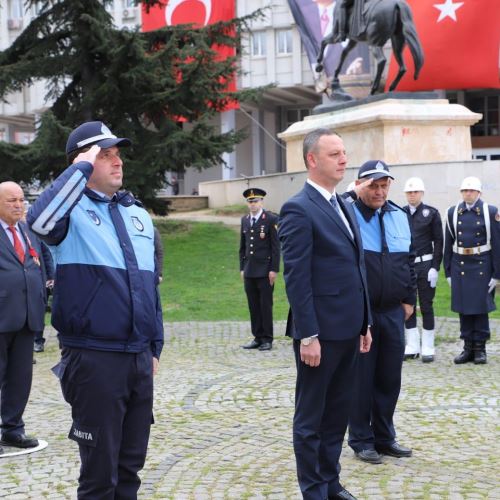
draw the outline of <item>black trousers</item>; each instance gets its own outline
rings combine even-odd
[[[78,493],[78,499],[96,499],[103,500],[136,499],[140,483],[138,472],[144,467],[152,419],[153,390],[152,355],[150,351],[135,354],[131,353],[98,351],[63,348],[61,362],[53,370],[60,379],[64,398],[71,405],[73,422],[68,438],[78,442],[81,460]]]
[[[395,442],[396,434],[393,423],[393,418],[401,387],[401,376],[405,345],[404,334],[404,312],[401,306],[397,306],[389,311],[379,312],[372,311],[373,323],[371,330],[373,339],[370,351],[360,356],[359,368],[355,382],[354,399],[349,419],[349,444],[356,453],[366,449],[374,449],[376,445],[389,445]]]
[[[484,314],[470,315],[459,314],[460,322],[460,332],[461,330],[460,338],[464,340],[475,341],[485,341],[489,340],[490,336],[489,317],[487,313]]]
[[[435,320],[433,306],[433,301],[435,296],[436,288],[431,287],[427,278],[429,270],[432,266],[432,261],[427,261],[425,262],[415,264],[415,270],[417,278],[417,290],[420,309],[422,315],[423,329],[428,330],[434,330],[435,326]],[[414,312],[406,322],[404,326],[408,329],[417,327],[416,307]]]
[[[352,339],[337,341],[321,341],[321,361],[318,367],[311,367],[300,361],[300,341],[294,340],[294,348],[297,371],[295,398],[295,411],[293,425],[293,443],[296,460],[298,481],[304,500],[324,500],[342,490],[339,480],[340,467],[339,460],[347,425],[359,352],[359,335]]]
[[[9,434],[14,435],[24,433],[24,423],[22,417],[29,398],[32,382],[34,333],[25,326],[22,330],[15,332],[0,332],[0,414],[2,422],[0,426],[2,434]]]
[[[252,333],[256,341],[260,343],[273,342],[273,316],[272,312],[273,304],[273,294],[274,286],[270,286],[269,277],[263,278],[244,278],[244,285],[247,297],[250,314]]]

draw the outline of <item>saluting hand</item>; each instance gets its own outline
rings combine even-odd
[[[94,165],[97,156],[101,149],[99,146],[95,145],[92,145],[89,150],[81,153],[74,159],[73,163],[77,163],[81,161],[86,161]]]

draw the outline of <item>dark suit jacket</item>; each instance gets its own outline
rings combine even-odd
[[[305,188],[289,200],[282,207],[279,224],[279,237],[281,241],[284,266],[284,276],[287,294],[291,309],[286,332],[296,340],[318,334],[321,340],[344,340],[365,333],[367,325],[371,322],[362,243],[355,216],[350,206],[337,196],[339,204],[350,223],[355,239],[352,239],[344,223],[328,201],[313,187],[306,183]]]
[[[270,271],[279,272],[280,253],[278,236],[277,235],[277,227],[278,217],[271,212],[263,210],[262,214],[253,227],[251,225],[251,216],[248,214],[241,219],[240,242],[239,254],[240,264],[240,271],[244,271],[244,278],[267,278]]]
[[[40,265],[36,263],[34,259],[29,252],[28,238],[41,259],[40,242],[30,231],[25,224],[19,223],[26,247],[25,262],[21,264],[7,235],[2,227],[0,227],[0,332],[15,332],[21,330],[26,324],[31,331],[42,331],[44,324],[45,302],[44,296],[45,292],[45,283]]]

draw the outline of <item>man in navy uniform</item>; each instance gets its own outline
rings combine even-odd
[[[13,182],[2,182],[0,186],[0,390],[1,444],[21,448],[30,448],[38,446],[38,440],[25,434],[22,416],[30,394],[32,379],[34,333],[43,329],[45,308],[44,294],[45,284],[40,264],[41,249],[39,243],[22,220],[24,213],[24,195],[20,186]]]
[[[354,386],[354,399],[349,418],[349,443],[357,458],[368,463],[381,463],[381,454],[397,457],[410,457],[413,451],[399,444],[396,440],[393,418],[401,387],[401,375],[405,345],[404,334],[404,323],[413,313],[416,300],[416,282],[414,270],[414,256],[411,246],[411,233],[408,217],[404,210],[387,199],[391,182],[394,178],[383,160],[365,162],[358,171],[358,186],[369,178],[373,181],[359,192],[358,199],[352,204],[360,229],[366,265],[369,295],[373,322],[371,328],[373,340],[370,352],[360,358]]]
[[[241,278],[243,279],[250,312],[252,334],[254,338],[251,342],[243,346],[244,349],[258,349],[262,351],[271,350],[273,341],[273,293],[275,280],[279,270],[280,252],[277,231],[277,216],[263,209],[263,200],[267,192],[258,188],[250,188],[242,192],[249,209],[249,214],[241,218],[240,246],[239,253]]]
[[[331,130],[320,127],[304,136],[303,155],[309,176],[303,189],[284,204],[280,212],[279,235],[282,245],[286,290],[290,306],[286,335],[292,336],[297,371],[293,428],[293,440],[299,486],[305,500],[356,499],[339,482],[340,465],[339,461],[348,419],[359,352],[368,353],[371,343],[369,302],[362,247],[359,231],[352,208],[337,195],[335,187],[343,178],[347,164],[346,152],[341,137]]]
[[[138,473],[144,465],[152,420],[153,392],[153,376],[157,370],[163,343],[162,315],[156,284],[153,225],[149,214],[129,192],[121,190],[123,174],[120,147],[131,145],[129,139],[116,137],[100,120],[84,123],[72,131],[67,141],[66,152],[70,166],[44,191],[29,210],[28,221],[32,228],[51,248],[56,266],[55,284],[52,311],[52,323],[57,331],[62,350],[60,362],[53,370],[60,379],[63,396],[71,406],[73,423],[68,437],[78,443],[81,457],[78,498],[136,498],[140,483]]]
[[[464,342],[463,350],[454,360],[455,365],[470,362],[476,364],[487,364],[486,342],[490,337],[490,333],[488,313],[496,309],[494,298],[496,285],[500,277],[500,216],[496,207],[488,204],[480,198],[482,189],[480,180],[475,177],[468,177],[463,180],[460,188],[463,201],[448,209],[446,220],[444,266],[446,277],[451,287],[451,309],[459,314],[460,322],[460,337]]]
[[[435,322],[433,304],[440,265],[443,257],[443,233],[441,217],[437,209],[422,202],[425,190],[423,180],[417,177],[411,177],[406,181],[404,189],[408,203],[404,208],[409,216],[415,255],[415,270],[417,278],[417,289],[423,326],[420,346],[420,333],[417,326],[416,310],[405,324],[406,341],[405,354],[405,359],[418,359],[420,352],[424,363],[434,361],[435,349],[434,345],[435,333]]]

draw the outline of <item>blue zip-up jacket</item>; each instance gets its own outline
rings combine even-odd
[[[158,292],[155,285],[154,242],[153,224],[149,215],[129,192],[117,192],[111,200],[85,188],[94,168],[89,162],[83,161],[69,166],[40,196],[30,209],[27,218],[32,230],[50,246],[56,268],[54,294],[52,308],[52,324],[59,333],[60,340],[63,346],[96,350],[138,353],[150,348],[154,357],[159,358],[163,344],[162,314]]]
[[[358,199],[353,206],[360,228],[364,252],[371,309],[381,312],[390,309],[402,303],[416,305],[416,275],[414,269],[414,252],[412,248],[412,240],[408,216],[400,207],[389,201],[384,204],[380,210],[383,215],[386,245],[383,245],[381,227],[379,219],[379,211],[371,209]]]

